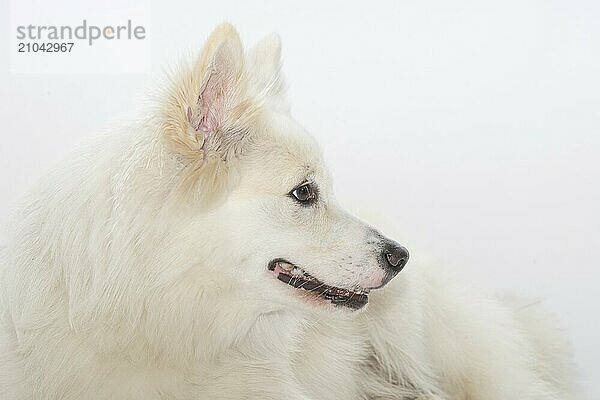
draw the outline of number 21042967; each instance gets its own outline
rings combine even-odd
[[[74,44],[73,42],[67,43],[50,42],[40,43],[35,42],[31,43],[26,43],[22,42],[18,44],[18,53],[29,52],[44,52],[51,53],[56,52],[56,53],[60,52],[64,53],[67,52],[71,52]]]

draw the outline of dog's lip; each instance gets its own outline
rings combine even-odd
[[[354,290],[332,286],[324,283],[299,267],[283,258],[279,258],[271,261],[268,265],[268,269],[276,275],[277,279],[297,289],[303,289],[306,293],[321,299],[328,301],[334,305],[350,308],[355,310],[363,307],[367,304],[369,289]]]

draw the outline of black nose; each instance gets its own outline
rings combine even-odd
[[[383,255],[389,267],[393,269],[395,273],[401,271],[408,261],[409,257],[409,253],[407,249],[397,243],[393,242],[387,242],[384,246],[383,251]]]

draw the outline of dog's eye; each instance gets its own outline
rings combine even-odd
[[[302,203],[310,203],[315,201],[317,197],[317,191],[315,185],[311,183],[305,183],[294,189],[290,194],[292,196],[298,201]]]

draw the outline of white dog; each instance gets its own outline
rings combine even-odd
[[[148,115],[109,138],[91,144],[33,191],[16,217],[13,238],[2,255],[0,359],[0,391],[2,399],[376,399],[561,400],[575,398],[569,351],[553,320],[532,304],[515,298],[501,298],[449,279],[439,271],[406,266],[408,250],[339,208],[334,199],[329,178],[316,143],[290,115],[280,74],[280,44],[276,36],[269,36],[245,54],[236,31],[226,23],[213,31],[197,61],[188,69],[180,72]]]

